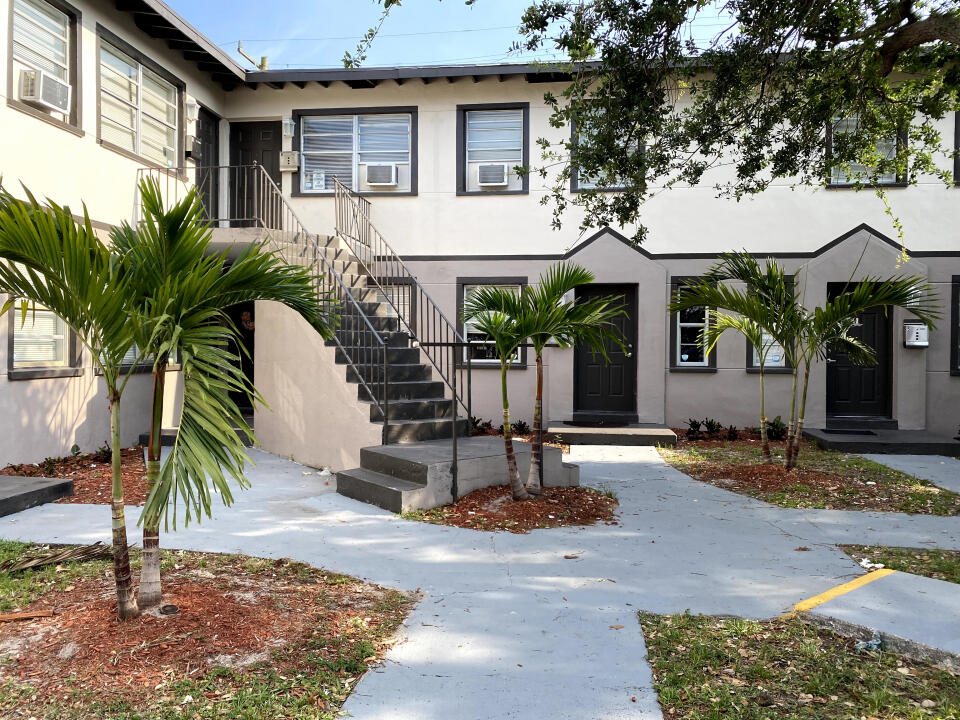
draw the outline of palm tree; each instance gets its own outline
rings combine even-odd
[[[526,500],[531,498],[520,477],[513,445],[508,395],[507,377],[518,350],[530,333],[517,321],[525,316],[521,295],[504,288],[490,286],[476,289],[464,300],[463,321],[468,321],[480,332],[486,335],[491,340],[500,360],[504,442],[510,488],[514,500]]]
[[[576,264],[558,263],[541,275],[535,287],[527,286],[522,294],[522,317],[514,319],[524,328],[535,353],[537,373],[530,469],[527,484],[527,491],[539,492],[543,448],[541,440],[543,390],[543,350],[552,339],[560,348],[569,348],[580,343],[607,357],[606,342],[616,342],[626,353],[620,332],[613,323],[614,318],[627,314],[622,297],[612,296],[576,302],[564,301],[564,297],[579,287],[593,282],[595,277],[590,271]]]
[[[130,376],[122,372],[123,359],[134,340],[127,299],[129,284],[115,258],[94,233],[85,210],[82,224],[76,223],[70,210],[52,203],[44,207],[27,191],[28,200],[19,200],[0,187],[0,261],[0,287],[0,291],[10,296],[1,311],[5,312],[20,301],[25,322],[29,304],[42,305],[60,317],[72,330],[88,350],[106,385],[109,412],[112,479],[111,507],[113,560],[119,618],[123,620],[138,615],[131,574],[124,509],[120,446],[120,402]]]
[[[253,403],[261,399],[242,374],[234,371],[238,359],[225,349],[237,345],[235,329],[223,311],[243,301],[266,300],[280,301],[303,316],[326,339],[332,338],[336,319],[329,314],[306,269],[285,264],[280,257],[252,244],[230,263],[225,253],[210,253],[211,233],[199,195],[192,188],[182,200],[165,210],[158,181],[149,177],[141,181],[139,189],[144,217],[136,229],[125,223],[112,233],[113,245],[130,277],[137,318],[137,344],[154,363],[147,469],[149,499],[143,517],[143,557],[138,602],[141,609],[159,605],[162,595],[159,555],[159,529],[162,512],[179,493],[187,505],[187,515],[211,514],[210,493],[205,490],[208,476],[225,504],[232,502],[228,476],[243,486],[244,449],[237,432],[254,441],[253,433],[229,395],[229,388],[246,393]],[[171,358],[180,358],[184,381],[184,410],[169,460],[161,471],[161,434],[165,378]]]

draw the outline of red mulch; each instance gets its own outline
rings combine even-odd
[[[267,660],[273,668],[294,667],[299,653],[292,650],[284,663],[270,652],[285,647],[295,648],[321,628],[331,637],[345,637],[352,633],[351,620],[359,616],[378,626],[392,612],[406,613],[406,606],[394,611],[378,611],[375,606],[389,591],[282,560],[264,563],[265,569],[251,575],[242,564],[203,570],[199,565],[165,573],[164,602],[179,606],[179,613],[168,616],[145,615],[122,623],[117,620],[113,576],[81,579],[61,592],[50,592],[23,610],[54,609],[54,617],[0,625],[0,646],[18,643],[13,661],[0,666],[0,679],[9,678],[32,685],[45,699],[66,698],[76,689],[122,697],[136,704],[162,693],[162,685],[189,676],[202,675],[216,665],[240,668]]]
[[[513,501],[509,486],[503,485],[480,489],[465,496],[456,503],[424,512],[424,519],[432,523],[479,530],[504,530],[515,533],[526,533],[531,529],[601,524],[616,525],[615,512],[618,501],[591,488],[579,487],[556,488],[552,487],[543,488],[542,494],[525,501]]]
[[[0,475],[39,477],[69,478],[74,480],[74,494],[56,502],[72,504],[110,504],[112,488],[111,465],[109,455],[105,458],[98,453],[48,460],[38,464],[16,464],[0,469]],[[143,505],[147,496],[146,471],[142,445],[121,450],[125,505]]]

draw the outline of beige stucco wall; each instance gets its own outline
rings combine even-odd
[[[363,447],[381,444],[382,425],[370,422],[369,405],[358,400],[357,385],[346,381],[344,365],[335,364],[335,349],[325,345],[318,333],[294,311],[277,303],[260,301],[256,305],[256,320],[254,362],[254,382],[269,407],[255,409],[254,426],[259,443],[265,450],[310,466],[342,470],[359,466],[359,450]]]

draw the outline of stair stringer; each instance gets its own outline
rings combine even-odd
[[[312,467],[328,467],[335,471],[360,465],[360,449],[382,442],[382,424],[371,423],[369,404],[358,400],[357,384],[346,381],[344,365],[335,363],[335,347],[327,347],[318,333],[294,311],[278,303],[260,300],[256,304],[254,368],[255,384],[269,407],[255,410],[254,427],[262,449]]]

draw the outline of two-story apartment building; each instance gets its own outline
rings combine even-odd
[[[878,366],[860,369],[838,355],[816,366],[811,383],[806,425],[816,428],[851,419],[954,435],[960,422],[960,306],[960,189],[930,178],[913,186],[889,177],[888,196],[904,227],[909,259],[906,263],[883,205],[870,191],[856,191],[837,173],[824,188],[794,188],[785,182],[741,203],[715,197],[722,169],[700,186],[675,188],[652,197],[642,212],[650,237],[639,249],[624,241],[631,228],[598,228],[584,235],[574,209],[559,232],[551,228],[551,208],[540,202],[550,187],[536,172],[520,177],[513,168],[539,163],[538,137],[560,143],[571,131],[550,127],[543,94],[562,90],[563,75],[524,65],[309,70],[245,71],[158,0],[4,0],[10,20],[0,58],[7,82],[0,167],[7,188],[23,183],[37,194],[79,208],[82,201],[103,230],[134,215],[137,171],[149,167],[170,189],[198,182],[218,228],[251,225],[247,205],[259,203],[244,171],[211,168],[260,164],[278,187],[277,214],[290,213],[310,235],[333,236],[338,223],[334,178],[369,205],[369,218],[444,316],[469,340],[477,337],[457,319],[464,297],[481,284],[521,288],[562,258],[592,269],[597,283],[583,292],[623,294],[629,311],[623,329],[633,351],[600,363],[588,350],[547,350],[545,416],[554,421],[630,421],[678,426],[691,416],[710,416],[740,426],[756,424],[759,390],[756,359],[742,337],[730,334],[707,356],[697,338],[705,317],[696,311],[673,317],[666,310],[672,291],[707,270],[721,252],[739,249],[780,260],[802,285],[806,303],[820,302],[847,280],[909,272],[929,278],[943,302],[944,317],[924,348],[905,345],[905,313],[864,317],[862,333],[878,349]],[[290,312],[265,304],[249,309],[256,383],[271,407],[256,414],[256,429],[266,449],[309,463],[340,468],[355,464],[358,447],[381,442],[376,413],[344,376],[343,349],[327,347]],[[8,316],[0,320],[10,339],[0,350],[0,461],[32,460],[100,444],[107,435],[102,390],[88,361],[55,317],[23,327]],[[395,384],[397,418],[454,391],[436,377],[463,377],[462,369],[430,367],[429,320],[422,320],[404,350],[382,355],[407,368]],[[482,345],[457,351],[458,364],[470,353],[470,413],[499,422],[499,364]],[[533,409],[534,370],[522,352],[509,377],[513,415],[529,419]],[[790,368],[773,352],[767,390],[769,415],[787,414]],[[144,429],[146,383],[126,400],[127,442]],[[334,269],[347,279],[378,273],[347,247]],[[952,115],[939,128],[945,137],[960,136],[960,121]],[[51,95],[26,92],[42,70]],[[176,382],[171,382],[170,420],[176,416]],[[418,382],[425,394],[404,394]],[[376,248],[366,261],[384,257]]]

